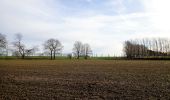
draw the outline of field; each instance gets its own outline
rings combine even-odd
[[[89,99],[96,100],[109,100],[116,99],[114,100],[125,99],[138,99],[136,100],[144,99],[144,100],[148,99],[152,100],[159,99],[170,99],[170,61],[153,61],[141,60],[143,61],[138,60],[134,61],[130,60],[52,60],[54,61],[46,60],[0,60],[0,99],[5,100],[16,100],[20,99],[33,100],[31,99],[38,100],[54,100],[77,99],[81,99],[85,100]]]

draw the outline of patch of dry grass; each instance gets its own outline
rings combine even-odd
[[[53,61],[47,60],[2,60],[0,62],[0,99],[5,99],[3,100],[10,99],[14,100],[21,99],[39,99],[43,100],[48,99],[108,99],[106,100],[113,99],[170,99],[170,61],[139,61],[109,60],[110,61],[102,60],[79,60],[81,61],[73,60],[55,60]]]

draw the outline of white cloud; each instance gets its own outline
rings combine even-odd
[[[170,27],[170,11],[169,13],[170,5],[169,7],[170,1],[168,0],[143,0],[143,1],[141,0],[145,7],[145,11],[151,14],[150,19],[151,23],[148,23],[153,26],[153,30],[158,31],[156,32],[160,34],[160,36],[164,36],[163,35],[166,37],[167,36],[169,37],[170,30],[169,25]]]
[[[66,53],[71,52],[73,43],[78,40],[82,41],[82,42],[91,44],[91,46],[95,54],[112,55],[117,54],[115,55],[120,55],[122,52],[122,44],[125,40],[133,38],[150,37],[161,36],[170,37],[169,32],[170,21],[169,19],[170,15],[168,11],[169,8],[168,3],[170,1],[164,0],[150,0],[152,1],[144,0],[140,0],[143,4],[145,8],[145,12],[129,13],[125,13],[127,9],[123,3],[123,0],[107,0],[109,5],[114,7],[110,8],[118,10],[118,14],[113,15],[95,14],[95,12],[92,14],[86,12],[88,16],[62,16],[62,5],[59,4],[59,2],[55,1],[55,5],[53,0],[48,1],[48,5],[46,0],[8,0],[10,1],[4,0],[0,0],[0,13],[2,14],[0,17],[0,28],[3,33],[7,33],[7,35],[11,40],[16,32],[20,32],[24,34],[25,42],[31,45],[37,44],[41,45],[46,39],[53,38],[57,38],[63,43],[64,47],[64,52]],[[93,2],[93,0],[86,0],[89,2]],[[128,0],[129,2],[133,2],[133,0]]]

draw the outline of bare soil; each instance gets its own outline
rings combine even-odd
[[[61,60],[52,60],[54,61],[46,60],[0,60],[0,100],[18,100],[22,99],[29,100],[75,100],[90,100],[123,100],[121,99],[132,100],[134,99],[139,100],[153,100],[157,99],[166,100],[170,99],[170,61],[136,61],[114,60]]]

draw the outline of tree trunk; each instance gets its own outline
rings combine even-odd
[[[22,56],[22,59],[26,58],[25,57],[24,53]]]
[[[26,58],[25,57],[25,52],[23,50],[22,59]]]
[[[87,55],[85,55],[85,59],[87,60]]]
[[[55,58],[55,54],[56,52],[54,50],[54,60]]]
[[[52,49],[51,51],[51,61],[52,59]]]
[[[79,54],[78,52],[77,59],[79,59]]]

